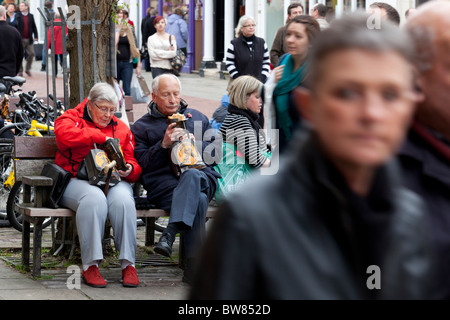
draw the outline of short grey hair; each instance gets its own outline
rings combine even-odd
[[[253,20],[251,21],[255,22],[255,19],[251,16],[247,15],[243,15],[239,20],[237,25],[235,29],[235,34],[236,38],[238,37],[242,34],[241,29],[242,28],[243,28],[245,24],[248,20]]]
[[[152,92],[156,94],[158,91],[159,87],[159,83],[160,79],[165,78],[172,78],[177,80],[181,93],[182,87],[181,82],[178,77],[170,73],[165,73],[156,77],[152,82]]]
[[[106,83],[96,83],[91,89],[88,96],[88,101],[95,103],[99,101],[107,101],[113,104],[117,110],[119,104],[119,100],[116,92],[114,88],[110,84]]]
[[[388,20],[381,20],[381,25],[377,28],[369,29],[368,24],[370,16],[366,13],[358,11],[354,13],[333,21],[329,28],[325,29],[316,40],[310,52],[310,64],[309,66],[310,76],[307,83],[311,86],[316,85],[319,81],[320,76],[324,73],[320,68],[324,59],[335,52],[348,49],[363,49],[376,52],[394,51],[404,57],[406,61],[412,64],[414,51],[414,47],[411,37],[403,30]]]

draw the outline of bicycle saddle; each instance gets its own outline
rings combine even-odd
[[[8,90],[7,89],[3,83],[0,83],[0,93],[4,93]]]
[[[21,85],[26,82],[26,79],[22,77],[18,76],[14,77],[6,76],[4,76],[3,79],[4,80],[12,82],[16,85]]]

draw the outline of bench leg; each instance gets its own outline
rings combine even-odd
[[[184,271],[185,267],[185,258],[186,260],[185,254],[184,239],[183,232],[180,232],[179,245],[179,268],[183,269]]]
[[[147,217],[145,222],[146,224],[145,247],[146,246],[153,246],[155,242],[155,224],[156,218],[152,217]]]
[[[27,271],[31,270],[30,269],[30,223],[28,219],[29,218],[24,215],[23,214],[22,233],[22,265],[25,269]]]
[[[34,225],[33,246],[33,267],[32,276],[36,278],[36,277],[40,277],[41,273],[41,256],[42,234],[42,226],[44,219],[42,218],[38,218]]]

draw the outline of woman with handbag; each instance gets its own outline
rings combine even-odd
[[[152,75],[153,79],[161,74],[166,73],[170,73],[174,74],[172,67],[170,63],[170,59],[176,57],[177,46],[175,37],[169,34],[165,31],[166,25],[166,20],[161,16],[156,16],[153,22],[157,32],[148,38],[147,45],[150,58],[151,67]]]
[[[102,244],[106,219],[109,218],[113,229],[116,248],[120,253],[119,257],[122,267],[123,286],[130,287],[136,287],[139,283],[135,267],[136,239],[136,211],[132,188],[130,184],[137,181],[141,172],[141,168],[134,157],[134,138],[128,126],[114,115],[118,105],[118,98],[113,87],[106,83],[98,83],[91,88],[87,98],[76,107],[68,110],[55,121],[55,134],[58,151],[54,162],[64,169],[72,173],[74,177],[69,183],[60,201],[61,206],[69,208],[76,212],[76,223],[80,244],[83,268],[82,277],[87,284],[94,287],[106,287],[106,282],[99,273],[98,266],[99,261],[103,259]],[[123,154],[127,170],[116,170],[121,181],[108,189],[107,195],[100,187],[93,185],[88,181],[78,178],[77,171],[82,161],[96,146],[100,148],[110,138],[118,138]]]
[[[126,21],[119,18],[118,24],[116,26],[116,48],[117,54],[116,58],[117,62],[117,77],[116,79],[118,82],[122,81],[123,90],[126,96],[131,96],[131,84],[134,67],[136,70],[136,74],[141,75],[140,51],[137,47],[137,44],[133,28]]]

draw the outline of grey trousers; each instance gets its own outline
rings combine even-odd
[[[102,243],[106,219],[109,218],[113,230],[115,246],[119,253],[119,260],[125,259],[134,264],[137,244],[136,235],[137,224],[136,223],[136,212],[132,189],[131,185],[127,182],[122,181],[109,189],[107,198],[99,187],[90,185],[88,181],[72,178],[65,191],[61,201],[61,206],[69,208],[76,212],[76,224],[80,243],[82,264],[88,264],[95,260],[103,260]]]

